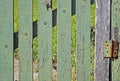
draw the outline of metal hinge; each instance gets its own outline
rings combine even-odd
[[[108,58],[117,59],[118,57],[119,43],[118,41],[112,41],[114,40],[110,41],[105,41],[104,44],[104,54],[105,56],[103,57]]]

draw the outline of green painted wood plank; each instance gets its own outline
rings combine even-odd
[[[119,33],[120,29],[120,0],[113,0],[112,3],[112,21],[111,19],[112,23],[112,39],[114,40],[118,40],[120,43],[120,31]],[[119,49],[118,59],[114,59],[112,62],[112,81],[120,81],[120,51]],[[119,48],[120,50],[120,46],[119,44]]]
[[[2,0],[0,3],[0,80],[3,81],[13,81],[13,0]]]
[[[76,70],[77,68],[77,81],[90,81],[90,0],[76,0],[77,4],[76,9],[76,16],[77,20],[76,23],[77,27],[76,38],[77,39],[76,42],[77,47],[76,48],[77,65]]]
[[[52,10],[50,7],[47,11],[46,5],[51,3],[49,1],[51,0],[38,0],[38,9],[39,13],[38,16],[39,14],[38,21],[38,46],[39,50],[38,48],[39,53],[39,57],[38,57],[39,59],[39,63],[38,61],[39,65],[39,74],[38,78],[40,78],[37,80],[42,81],[52,81]]]
[[[18,15],[19,19],[19,70],[20,68],[19,73],[19,80],[22,81],[32,81],[32,0],[24,0],[26,1],[22,0],[19,0],[18,5],[18,9],[19,15],[18,13],[19,17]]]
[[[71,0],[58,0],[57,3],[57,81],[71,81],[71,68],[72,70],[71,65]]]
[[[96,25],[95,34],[96,32],[95,37],[95,58],[94,62],[95,60],[94,68],[95,66],[94,70],[95,68],[94,73],[94,80],[97,81],[110,81],[109,78],[110,74],[109,76],[109,58],[104,58],[104,47],[103,49],[104,42],[110,40],[110,1],[112,0],[96,0]]]

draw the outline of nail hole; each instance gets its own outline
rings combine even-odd
[[[108,52],[109,51],[105,52],[108,53]]]
[[[108,46],[108,44],[105,45]]]
[[[47,24],[46,20],[45,22],[43,22],[44,25],[48,25]]]
[[[66,10],[63,10],[63,13],[66,13]]]
[[[5,49],[6,48],[9,46],[5,45]]]
[[[25,36],[27,36],[27,33],[25,33]]]

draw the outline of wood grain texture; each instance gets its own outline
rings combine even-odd
[[[76,54],[77,60],[77,68],[76,66],[77,70],[77,81],[90,81],[90,0],[76,0],[77,4],[76,13],[77,22],[76,20],[77,25],[76,40],[77,44],[76,42],[77,47],[76,50],[77,56]]]
[[[13,81],[13,0],[2,0],[0,3],[0,80],[3,81]]]
[[[109,40],[110,38],[110,0],[96,0],[96,26],[95,33],[96,31],[95,38],[95,64],[94,77],[95,81],[109,81],[109,60],[108,58],[104,58],[103,45],[104,42]]]
[[[120,42],[120,0],[113,0],[112,3],[112,21],[111,19],[112,23],[112,27],[111,25],[112,29],[112,39],[114,40],[118,40]],[[118,59],[114,59],[112,62],[112,81],[120,81],[120,43],[119,44],[119,50]]]
[[[52,9],[50,8],[47,9],[46,5],[46,1],[44,0],[38,0],[38,8],[39,12],[38,16],[39,14],[38,23],[38,46],[39,50],[38,48],[39,54],[39,78],[38,76],[39,80],[40,81],[52,81]]]
[[[19,65],[20,63],[19,68],[19,81],[32,81],[32,0],[28,0],[24,1],[25,0],[19,0],[18,3],[19,15],[18,13],[19,17],[19,46],[18,44],[19,48]]]
[[[57,81],[71,81],[71,0],[58,0],[57,3],[57,64],[58,62],[57,67]]]

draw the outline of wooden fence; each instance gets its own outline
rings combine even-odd
[[[53,12],[51,8],[51,4],[50,0],[38,0],[38,23],[37,21],[38,28],[37,30],[33,27],[32,18],[32,10],[33,12],[32,4],[32,0],[18,0],[19,22],[19,32],[15,33],[16,34],[13,33],[14,21],[14,8],[13,4],[14,4],[13,0],[2,0],[0,3],[0,81],[13,81],[14,79],[14,59],[13,52],[14,48],[19,47],[19,81],[33,81],[33,66],[32,61],[33,51],[32,53],[33,45],[33,40],[34,36],[38,35],[38,46],[39,50],[38,55],[39,59],[38,64],[39,68],[38,79],[40,81],[52,81],[52,28],[53,22],[57,22],[57,81],[71,81],[71,72],[72,67],[71,62],[71,29],[72,27],[71,22],[72,24],[71,17],[71,7],[72,3],[71,0],[57,0],[57,20],[52,21],[53,17]],[[96,18],[95,41],[95,46],[94,73],[94,81],[120,81],[120,61],[119,54],[117,59],[109,58],[105,58],[104,53],[104,42],[107,41],[111,40],[115,40],[119,41],[120,39],[120,32],[119,34],[120,26],[120,8],[119,3],[120,5],[120,0],[96,0]],[[89,0],[76,0],[76,5],[72,5],[77,8],[75,9],[76,19],[76,80],[79,81],[90,81],[91,72],[90,65],[90,5],[91,1]],[[37,31],[38,32],[36,34],[35,31]]]

